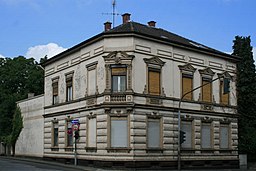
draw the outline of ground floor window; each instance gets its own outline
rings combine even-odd
[[[92,117],[94,118],[88,118],[87,129],[87,147],[96,147],[97,143],[97,139],[96,141],[97,135],[97,124],[96,117]]]
[[[67,135],[66,138],[66,145],[67,147],[72,146],[73,146],[73,136],[72,125],[71,121],[67,121],[67,125],[66,134]]]
[[[160,148],[161,146],[161,134],[160,119],[158,119],[148,118],[147,127],[147,144],[148,148]]]
[[[112,148],[119,148],[123,147],[124,148],[128,147],[128,122],[127,117],[111,117],[110,129],[111,133],[111,139],[110,144]]]
[[[192,129],[193,131],[192,126],[192,121],[182,121],[181,124],[181,131],[185,132],[185,140],[181,145],[182,148],[186,148],[191,149],[192,147],[192,132],[193,134]]]
[[[212,138],[211,123],[202,123],[201,130],[201,148],[204,149],[208,149],[212,148]]]
[[[59,135],[58,131],[59,133],[58,128],[58,122],[53,122],[53,131],[52,132],[53,134],[52,138],[53,138],[52,142],[52,146],[55,147],[59,146],[58,145],[58,133]]]
[[[227,124],[221,124],[220,127],[220,137],[219,135],[220,139],[220,149],[228,149],[229,147],[229,138],[230,140],[229,135],[229,125]]]

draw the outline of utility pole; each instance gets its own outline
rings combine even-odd
[[[181,143],[180,139],[181,135],[180,136],[181,128],[181,110],[180,112],[181,103],[183,99],[187,94],[191,93],[196,90],[215,81],[220,79],[221,78],[228,79],[224,77],[224,75],[223,75],[221,76],[220,76],[212,80],[211,81],[204,84],[195,88],[188,92],[187,92],[183,95],[182,96],[179,101],[178,110],[178,170],[180,171],[181,169]],[[229,81],[224,81],[224,84],[229,84]],[[228,87],[229,89],[229,86],[228,85],[224,85],[224,87]],[[229,90],[225,90],[225,92],[229,92]]]

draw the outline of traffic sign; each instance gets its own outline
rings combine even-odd
[[[70,122],[74,125],[75,125],[79,124],[79,120],[77,119],[75,119]]]

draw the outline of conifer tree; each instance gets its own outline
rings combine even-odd
[[[237,108],[239,116],[239,152],[248,154],[249,156],[253,156],[253,154],[256,154],[256,80],[255,67],[253,57],[251,42],[250,36],[246,37],[236,36],[234,41],[233,50],[233,55],[241,57],[241,61],[237,64],[237,94],[238,92],[237,100],[237,104],[238,108]]]

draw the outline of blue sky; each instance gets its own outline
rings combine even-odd
[[[7,57],[14,57],[21,55],[38,59],[46,55],[51,56],[75,45],[103,31],[103,23],[107,21],[112,21],[112,16],[108,15],[101,15],[104,13],[112,13],[112,0],[0,0],[0,56]],[[151,20],[157,21],[156,26],[216,49],[225,52],[232,52],[233,39],[236,35],[245,36],[251,36],[252,46],[256,48],[256,0],[116,0],[116,12],[122,14],[126,12],[131,13],[131,20],[144,24]],[[121,24],[121,15],[116,16],[115,25]]]

